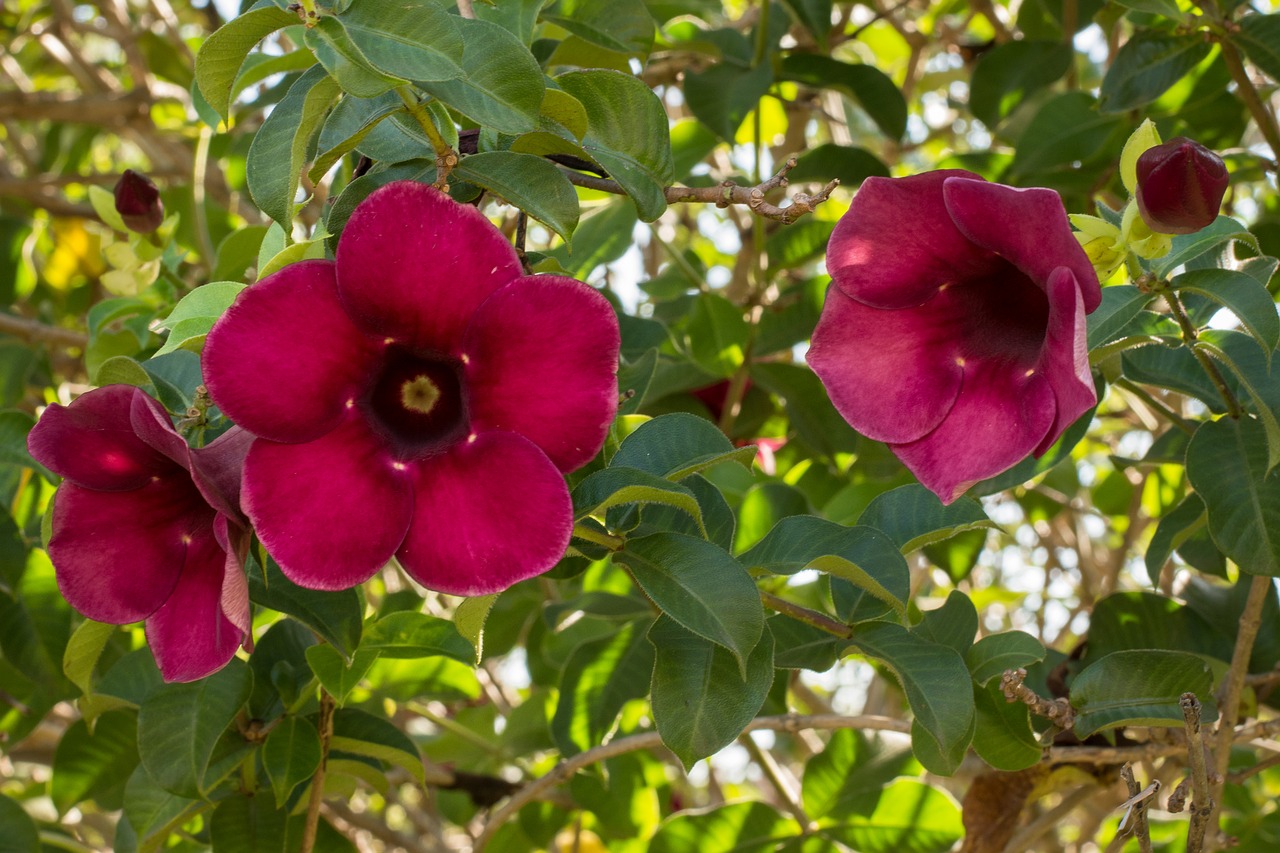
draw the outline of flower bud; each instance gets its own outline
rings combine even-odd
[[[1137,186],[1136,199],[1142,219],[1153,231],[1165,234],[1188,234],[1209,226],[1216,218],[1230,178],[1221,157],[1199,143],[1179,137],[1145,151],[1137,160]]]
[[[129,229],[138,233],[151,233],[159,227],[164,218],[163,204],[160,198],[158,189],[152,181],[143,175],[132,170],[126,170],[114,188],[115,208]]]

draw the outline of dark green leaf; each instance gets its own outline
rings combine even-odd
[[[676,754],[687,768],[700,759],[710,756],[734,740],[758,712],[773,681],[773,653],[772,636],[765,634],[750,652],[744,667],[720,646],[684,629],[673,619],[663,615],[647,633],[657,652],[652,685],[652,704],[654,720],[666,746]]]
[[[433,0],[358,0],[336,17],[350,39],[374,68],[395,78],[417,81],[449,80],[463,75],[461,66],[464,50],[462,35],[456,23],[460,18],[450,14]]]
[[[884,134],[894,140],[900,139],[906,130],[907,105],[900,89],[882,72],[870,65],[852,64],[815,54],[793,54],[783,59],[781,77],[817,88],[829,88],[839,90],[860,104]]]
[[[772,86],[773,74],[771,66],[765,62],[751,69],[727,62],[722,62],[703,71],[686,73],[684,92],[690,111],[724,141],[734,144],[738,128]]]
[[[1209,529],[1215,543],[1246,573],[1262,575],[1280,576],[1280,542],[1274,534],[1280,527],[1280,472],[1268,472],[1265,428],[1252,418],[1233,420],[1229,418],[1203,424],[1193,437],[1187,453],[1187,475],[1204,502],[1208,511]]]
[[[794,184],[810,181],[826,183],[832,179],[839,179],[843,187],[854,189],[868,176],[889,177],[890,173],[884,162],[864,148],[826,143],[808,150],[797,159],[797,165],[788,175],[790,182]]]
[[[1068,71],[1074,55],[1070,45],[1065,43],[1026,39],[998,44],[992,49],[982,54],[975,67],[970,85],[969,107],[975,116],[992,129],[1031,94],[1059,80]]]
[[[1238,221],[1229,217],[1220,215],[1212,224],[1192,234],[1176,235],[1172,238],[1172,248],[1169,254],[1153,262],[1152,269],[1155,274],[1161,277],[1166,277],[1178,267],[1200,256],[1223,247],[1227,244],[1236,241],[1243,242],[1255,251],[1260,251],[1256,238]]]
[[[948,596],[942,607],[924,612],[921,621],[911,629],[914,633],[935,643],[953,648],[962,656],[966,655],[973,645],[978,629],[978,615],[972,600],[966,595],[958,590],[952,590]]]
[[[646,635],[649,621],[628,623],[615,633],[583,643],[574,650],[563,667],[555,713],[551,723],[551,732],[563,756],[576,754],[604,742],[627,700],[645,698],[654,665],[654,650]]]
[[[1021,631],[1009,631],[982,637],[965,652],[965,661],[975,682],[981,685],[1000,675],[1007,669],[1025,668],[1045,658],[1045,648],[1034,636]]]
[[[273,790],[278,809],[285,808],[291,794],[298,785],[310,779],[320,765],[322,758],[322,748],[319,736],[315,728],[309,721],[290,716],[282,718],[268,735],[263,745],[261,755],[263,765]]]
[[[228,117],[233,83],[246,57],[256,44],[269,34],[283,27],[300,22],[296,15],[276,6],[264,6],[247,12],[233,19],[220,28],[203,42],[196,58],[196,78],[200,91],[208,103],[224,118]]]
[[[321,643],[309,647],[305,652],[307,661],[312,671],[325,689],[335,700],[339,706],[343,705],[347,697],[376,661],[379,655],[375,652],[363,649],[357,650],[350,661],[330,645]]]
[[[1195,344],[1196,348],[1208,353],[1229,369],[1228,380],[1234,378],[1253,402],[1253,408],[1266,432],[1267,458],[1267,472],[1280,464],[1280,371],[1274,376],[1271,371],[1269,353],[1262,350],[1253,339],[1242,333],[1229,330],[1210,329],[1201,334]]]
[[[817,39],[820,45],[826,45],[826,37],[832,28],[832,0],[783,0],[783,3],[797,20],[801,24]]]
[[[765,803],[753,801],[719,806],[705,811],[686,811],[675,815],[661,826],[648,845],[649,853],[765,853],[776,849],[781,839],[800,836],[802,830],[796,822]]]
[[[1273,298],[1264,285],[1245,273],[1224,269],[1213,268],[1187,271],[1175,277],[1170,286],[1181,293],[1193,293],[1209,299],[1230,310],[1261,345],[1269,362],[1271,353],[1280,343],[1280,316]]]
[[[1170,34],[1139,30],[1117,52],[1102,82],[1098,109],[1111,113],[1122,112],[1140,107],[1153,101],[1186,75],[1210,53],[1211,45],[1198,33]]]
[[[577,226],[579,213],[579,202],[572,184],[554,164],[540,157],[508,151],[496,151],[464,157],[452,174],[463,180],[481,186],[545,224],[567,241]]]
[[[887,786],[870,815],[854,815],[839,823],[833,823],[823,828],[823,834],[863,853],[947,853],[964,834],[960,810],[953,800],[942,790],[915,779],[900,779]]]
[[[252,686],[252,677],[248,665],[233,658],[227,666],[201,681],[168,685],[142,703],[138,717],[138,742],[141,759],[149,775],[161,788],[183,797],[198,798],[205,792],[206,775],[218,741],[249,697]]]
[[[1128,725],[1183,727],[1184,719],[1179,703],[1180,695],[1188,692],[1195,693],[1204,706],[1203,720],[1207,723],[1217,716],[1212,697],[1213,675],[1207,663],[1200,657],[1182,652],[1154,649],[1115,652],[1102,658],[1082,671],[1071,684],[1070,701],[1077,714],[1074,726],[1077,737],[1086,737],[1100,730]]]
[[[735,448],[726,436],[709,420],[685,413],[673,413],[648,420],[624,439],[609,466],[637,468],[676,481],[726,461],[734,461],[748,468],[755,455],[755,447]]]
[[[1008,702],[998,682],[993,681],[984,687],[975,685],[974,689],[977,723],[973,744],[975,752],[988,764],[997,770],[1016,771],[1032,767],[1044,758],[1044,750],[1039,743],[1031,726],[1028,706],[1020,702]]]
[[[749,328],[740,308],[718,294],[704,293],[698,296],[688,320],[686,331],[690,353],[696,363],[714,376],[724,378],[730,377],[742,363],[749,336]]]
[[[379,72],[353,42],[349,33],[338,18],[331,16],[322,16],[314,25],[305,31],[304,43],[315,55],[321,65],[344,92],[362,98],[374,98],[405,84],[406,80]]]
[[[701,510],[694,494],[684,486],[661,477],[638,469],[621,466],[614,466],[591,474],[574,488],[572,495],[577,519],[597,514],[615,506],[639,503],[658,503],[679,509],[694,519],[701,533],[705,536]]]
[[[1090,350],[1115,340],[1129,323],[1153,298],[1152,294],[1140,290],[1134,285],[1117,285],[1102,289],[1102,303],[1094,312],[1087,317],[1088,335],[1088,346]]]
[[[458,631],[453,622],[421,613],[404,611],[389,614],[370,625],[365,632],[360,649],[377,652],[381,657],[391,659],[415,659],[434,656],[446,656],[467,664],[473,663],[475,655],[473,647]]]
[[[1113,652],[1147,649],[1161,649],[1186,652],[1225,661],[1232,659],[1234,625],[1216,625],[1208,622],[1190,608],[1167,596],[1148,591],[1117,593],[1107,596],[1096,604],[1090,620],[1089,642],[1081,665],[1086,666]]]
[[[543,11],[541,18],[561,26],[584,40],[611,50],[629,54],[647,54],[653,43],[655,23],[643,0],[559,0]]]
[[[625,564],[648,596],[668,615],[686,629],[728,650],[744,669],[748,666],[748,653],[757,646],[763,631],[764,615],[757,588],[747,571],[726,552],[709,542],[682,534],[659,533],[629,540],[624,550],[615,555],[615,559]]]
[[[910,484],[883,493],[875,498],[858,519],[858,524],[882,530],[906,554],[930,543],[940,541],[965,530],[995,527],[976,500],[964,497],[945,507],[938,498],[919,484]]]
[[[355,589],[332,592],[312,590],[297,586],[283,575],[273,560],[268,560],[266,576],[257,561],[251,559],[249,565],[249,584],[251,601],[293,617],[314,631],[348,658],[360,643],[363,613],[359,596]]]
[[[1204,502],[1199,495],[1193,493],[1188,495],[1173,509],[1160,518],[1150,542],[1144,559],[1148,574],[1153,584],[1158,582],[1164,565],[1179,546],[1195,533],[1204,528],[1207,518]]]
[[[404,769],[421,784],[424,779],[424,771],[421,757],[414,742],[392,723],[382,718],[354,708],[345,708],[335,711],[333,721],[333,734],[330,740],[331,750],[376,759],[381,762]]]
[[[454,23],[460,28],[465,47],[462,62],[464,76],[450,80],[416,81],[425,91],[484,127],[505,133],[522,133],[534,130],[538,123],[545,87],[544,76],[537,62],[520,40],[501,26],[487,21],[457,18]]]
[[[1241,47],[1248,58],[1274,81],[1280,81],[1280,14],[1247,14],[1239,19],[1239,31],[1231,35],[1231,40]]]
[[[0,793],[0,853],[39,853],[43,849],[40,841],[36,824],[18,802]]]
[[[60,815],[64,814],[72,807],[86,799],[96,797],[113,788],[123,789],[124,784],[139,762],[137,739],[137,715],[131,711],[121,710],[103,713],[95,720],[92,733],[83,719],[73,723],[59,741],[54,756],[49,794]]]
[[[809,816],[815,819],[827,817],[837,821],[846,819],[850,815],[870,815],[886,788],[895,777],[917,774],[921,769],[904,744],[892,745],[878,737],[871,737],[858,731],[845,729],[833,732],[825,750],[806,762],[802,788],[803,803]]]
[[[256,204],[287,231],[291,228],[294,200],[309,141],[340,91],[337,83],[320,67],[314,67],[303,74],[290,88],[286,96],[275,107],[254,136],[246,161],[246,181]]]
[[[1122,118],[1098,114],[1093,97],[1084,91],[1062,93],[1044,103],[1019,137],[1016,152],[1010,168],[1010,175],[1016,177],[1036,175],[1046,172],[1072,169],[1075,162],[1088,163],[1097,158],[1107,156],[1113,147],[1116,156],[1129,124]]]

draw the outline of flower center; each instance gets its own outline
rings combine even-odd
[[[396,456],[402,459],[422,457],[451,444],[466,434],[468,423],[461,365],[456,359],[434,354],[422,355],[393,346],[389,351],[366,404],[370,419],[387,440]]]

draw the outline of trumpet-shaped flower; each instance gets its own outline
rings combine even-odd
[[[191,449],[174,428],[162,405],[132,386],[112,385],[89,391],[67,406],[51,405],[27,437],[31,456],[65,479],[55,496],[49,552],[61,592],[71,605],[91,619],[116,625],[145,620],[147,639],[165,681],[190,681],[204,677],[226,664],[242,644],[250,644],[249,599],[243,564],[249,537],[238,504],[240,470],[252,436],[235,427],[203,449]]]
[[[1097,273],[1072,233],[1059,196],[1048,189],[1013,189],[957,169],[897,179],[871,178],[865,181],[830,239],[826,263],[833,280],[807,357],[841,414],[858,432],[886,443],[921,482],[948,504],[974,483],[1003,472],[1031,453],[1043,454],[1070,424],[1097,401],[1087,359],[1085,315],[1101,302]]]
[[[614,311],[602,295],[575,279],[524,275],[515,249],[482,214],[425,185],[398,181],[376,191],[355,209],[340,239],[335,260],[292,264],[245,290],[207,336],[203,367],[211,397],[226,415],[257,436],[246,459],[242,502],[261,540],[289,578],[306,587],[335,590],[363,582],[394,556],[410,575],[429,588],[462,596],[494,592],[552,567],[563,555],[572,530],[572,509],[563,473],[579,468],[598,453],[616,411],[619,331]]]

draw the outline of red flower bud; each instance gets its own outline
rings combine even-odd
[[[1225,164],[1219,156],[1199,143],[1183,137],[1179,137],[1145,151],[1138,159],[1136,167],[1137,181],[1136,199],[1141,217],[1153,231],[1165,234],[1189,234],[1208,226],[1216,219],[1229,179]]]
[[[114,188],[115,208],[129,229],[138,233],[149,233],[155,231],[164,220],[164,208],[157,188],[153,182],[145,176],[132,170],[126,170]]]

